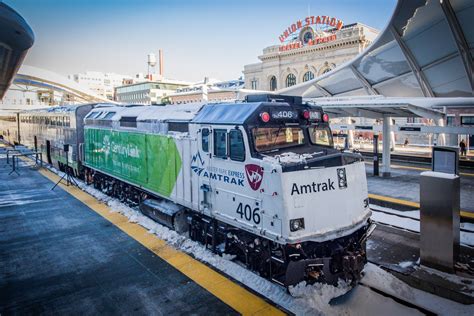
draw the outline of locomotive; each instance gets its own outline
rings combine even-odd
[[[98,105],[90,108],[77,131],[83,128],[83,137],[76,137],[78,173],[89,183],[108,194],[135,205],[147,216],[204,244],[215,252],[233,255],[250,269],[275,282],[287,287],[303,281],[336,284],[341,279],[356,283],[366,262],[366,241],[374,227],[371,222],[364,162],[361,155],[334,150],[328,116],[321,107],[303,103],[300,97],[273,95],[249,95],[243,103],[187,104],[159,106],[126,106]],[[28,127],[20,119],[19,134]]]

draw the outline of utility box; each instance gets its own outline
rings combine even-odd
[[[420,254],[421,264],[430,267],[450,273],[454,273],[454,266],[458,259],[460,247],[460,177],[456,174],[429,171],[421,173],[420,179]]]

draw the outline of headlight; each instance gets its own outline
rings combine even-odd
[[[293,232],[300,230],[302,230],[305,228],[304,219],[305,218],[297,218],[299,219],[294,219],[290,220],[290,231]]]

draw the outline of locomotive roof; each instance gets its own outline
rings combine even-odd
[[[252,117],[255,117],[255,112],[259,110],[262,107],[278,108],[285,110],[289,110],[293,109],[293,106],[285,102],[242,102],[238,103],[207,104],[196,116],[192,121],[193,123],[208,124],[227,124],[231,125],[236,124],[243,125],[246,121]]]
[[[207,104],[196,116],[192,121],[193,123],[197,123],[204,124],[202,123],[215,124],[242,124],[258,109],[262,102],[251,102],[247,103],[235,103],[213,104]]]
[[[20,111],[20,114],[37,113],[46,113],[50,114],[67,113],[74,112],[78,109],[82,107],[96,106],[100,105],[101,106],[112,106],[109,104],[82,104],[78,105],[58,106],[44,108],[25,110]]]
[[[267,107],[283,109],[292,109],[293,106],[285,102],[250,102],[228,103],[202,103],[177,104],[162,106],[113,106],[104,108],[100,107],[94,108],[91,113],[103,112],[101,114],[94,116],[90,114],[88,116],[94,119],[101,120],[119,121],[123,117],[136,117],[136,121],[189,121],[190,123],[207,124],[215,124],[242,125],[249,119],[262,107]]]
[[[136,117],[138,121],[165,121],[170,120],[189,121],[193,119],[198,111],[199,111],[205,103],[194,103],[192,104],[166,105],[167,106],[118,106],[103,108],[95,108],[92,112],[104,112],[104,114],[97,117],[97,119],[106,120],[118,121],[123,117]],[[112,113],[112,112],[116,114],[105,118],[106,113]]]

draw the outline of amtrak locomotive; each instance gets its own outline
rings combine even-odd
[[[141,211],[157,221],[189,236],[217,252],[233,255],[250,269],[284,286],[293,285],[301,281],[337,284],[339,278],[356,283],[366,262],[366,239],[374,227],[371,223],[364,163],[360,155],[334,150],[327,116],[320,107],[303,104],[300,97],[268,95],[247,96],[246,102],[221,104],[192,104],[157,106],[117,106],[95,105],[84,117],[83,124],[77,123],[76,128],[83,134],[71,148],[77,149],[75,172],[103,192],[139,206]],[[28,120],[19,122],[19,134],[23,142],[22,129],[28,129]],[[27,135],[48,142],[44,135],[33,135]],[[62,137],[62,133],[48,133],[49,137]],[[55,139],[52,143],[65,144],[65,140]],[[35,129],[35,133],[45,133],[45,129]]]

